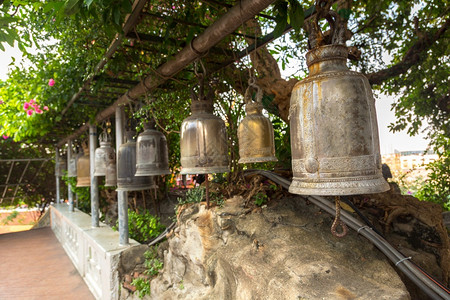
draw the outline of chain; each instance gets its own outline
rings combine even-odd
[[[345,236],[347,234],[348,230],[348,229],[345,223],[343,223],[340,219],[340,212],[341,208],[340,203],[340,198],[339,196],[335,196],[335,203],[336,213],[335,218],[331,227],[331,233],[335,236],[340,238]],[[339,234],[336,230],[339,225],[342,229],[342,230]]]

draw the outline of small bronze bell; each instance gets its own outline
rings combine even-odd
[[[84,155],[79,158],[77,162],[77,187],[89,187],[90,185],[90,161],[89,150],[85,144],[84,143],[83,148]]]
[[[116,159],[116,155],[115,151],[108,153],[106,168],[105,182],[104,186],[109,187],[117,186],[117,170]]]
[[[154,129],[154,121],[144,124],[144,132],[138,135],[137,141],[136,164],[136,176],[153,176],[170,174],[168,159],[168,150],[166,137],[160,132]]]
[[[274,139],[274,130],[272,124],[269,119],[262,114],[262,98],[263,94],[261,88],[255,84],[254,79],[249,79],[249,86],[246,91],[244,99],[247,107],[245,108],[247,115],[240,124],[238,129],[239,151],[240,159],[237,163],[250,163],[276,161]],[[257,89],[256,102],[252,102],[250,91],[251,86]]]
[[[193,91],[191,109],[192,115],[183,120],[181,127],[180,149],[181,155],[181,163],[182,167],[181,174],[198,174],[221,173],[229,171],[228,162],[228,157],[227,134],[225,124],[223,120],[213,114],[212,94],[210,89],[209,97],[203,97],[202,91],[197,99]]]
[[[113,164],[115,167],[115,150],[111,146],[111,140],[108,134],[104,131],[99,137],[100,147],[95,150],[95,155],[94,176],[105,176],[108,163],[109,164]],[[114,159],[111,161],[109,160]]]
[[[117,181],[118,191],[136,191],[154,188],[155,186],[154,182],[152,177],[144,176],[135,176],[136,170],[136,143],[133,137],[135,133],[131,131],[126,131],[126,143],[121,145],[118,150],[117,175]]]
[[[68,177],[76,177],[77,175],[77,161],[79,157],[79,155],[78,153],[74,151],[72,154],[70,160],[69,158],[68,169]]]
[[[293,180],[289,192],[304,195],[347,195],[384,192],[390,188],[382,176],[377,123],[374,100],[369,82],[365,76],[359,73],[348,70],[346,63],[349,49],[344,44],[322,45],[316,46],[306,54],[307,64],[310,72],[309,76],[296,84],[292,92],[290,107],[290,118]],[[333,41],[338,41],[345,35],[339,30],[343,29],[336,20],[330,31],[333,35]],[[317,45],[323,38],[316,20],[315,27],[319,32],[310,33],[310,37],[320,37],[314,42],[309,44]]]
[[[67,159],[65,155],[61,156],[60,156],[58,160],[58,163],[55,163],[55,176],[61,177],[63,176],[65,171],[67,171]]]

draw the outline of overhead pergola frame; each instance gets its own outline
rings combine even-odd
[[[4,178],[4,183],[0,185],[0,204],[2,204],[4,200],[8,200],[11,199],[11,204],[17,197],[18,191],[21,186],[33,184],[36,179],[47,162],[51,160],[50,158],[33,158],[31,159],[0,159],[0,164],[4,164],[7,166],[8,172],[7,174],[3,174]],[[33,172],[30,180],[24,180],[25,176],[29,172]]]
[[[192,79],[186,79],[184,74],[192,72],[188,67],[196,60],[200,58],[207,59],[209,54],[214,54],[214,58],[218,62],[210,62],[209,74],[216,73],[276,39],[274,31],[260,38],[251,37],[256,41],[240,51],[235,51],[219,46],[224,39],[234,36],[244,36],[236,30],[246,22],[256,16],[270,19],[274,17],[260,13],[275,0],[243,0],[238,4],[234,6],[214,0],[203,1],[205,4],[229,8],[225,13],[208,26],[201,24],[195,24],[186,20],[172,18],[171,21],[186,26],[195,26],[206,29],[190,41],[174,37],[163,38],[159,36],[144,32],[146,22],[164,22],[166,16],[162,14],[155,14],[146,5],[148,0],[135,0],[131,14],[126,17],[122,34],[118,34],[111,43],[105,54],[96,67],[93,74],[85,81],[79,91],[75,93],[61,114],[63,118],[71,106],[81,98],[88,99],[81,104],[108,108],[96,115],[94,123],[100,123],[106,119],[113,116],[117,107],[135,100],[172,80],[183,82],[187,85],[193,84]],[[163,63],[156,67],[151,67],[150,62],[140,61],[126,70],[114,71],[104,67],[113,63],[117,53],[125,51],[129,56],[137,55],[136,52],[143,53],[153,58],[157,49],[151,46],[162,43],[167,44],[169,48],[177,50],[173,55],[156,53]],[[86,122],[72,134],[64,138],[57,143],[57,147],[63,146],[67,141],[76,139],[80,135],[88,130],[90,124]],[[305,11],[305,19],[310,17],[314,12],[314,6]],[[143,76],[138,64],[147,64],[145,68],[147,75]],[[97,83],[100,87],[95,94],[90,91]],[[292,28],[289,24],[282,34],[289,32]]]

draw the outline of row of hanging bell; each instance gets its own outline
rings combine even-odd
[[[289,116],[290,120],[293,179],[289,192],[304,195],[347,195],[385,192],[390,187],[382,176],[375,104],[370,85],[366,77],[360,73],[350,71],[347,67],[348,50],[344,39],[346,27],[342,25],[336,13],[330,12],[325,18],[330,21],[332,44],[326,45],[319,44],[325,39],[318,25],[318,15],[309,26],[309,33],[311,50],[305,55],[310,75],[295,85],[292,92]]]
[[[105,176],[105,186],[117,186],[116,165],[116,154],[114,149],[111,145],[111,139],[109,135],[105,130],[99,135],[99,142],[100,146],[95,150],[94,169],[94,176]]]
[[[137,153],[136,148],[136,140],[134,139],[135,131],[126,131],[125,138],[125,143],[120,146],[118,151],[117,174],[117,181],[118,191],[135,191],[144,190],[156,187],[153,177],[147,176],[136,176],[136,159]]]
[[[239,151],[240,158],[238,163],[251,163],[277,161],[275,155],[274,132],[273,126],[270,120],[262,114],[262,102],[263,90],[255,83],[255,79],[251,78],[249,81],[249,85],[245,93],[244,100],[246,105],[245,110],[247,115],[240,124],[238,129]],[[252,101],[251,88],[256,88],[256,101]]]
[[[225,124],[223,120],[213,114],[213,89],[209,90],[208,95],[205,96],[203,92],[203,80],[200,80],[200,88],[198,97],[193,89],[191,92],[192,103],[191,104],[191,116],[184,119],[181,125],[180,145],[181,163],[182,167],[181,174],[204,174],[229,172],[227,134]]]

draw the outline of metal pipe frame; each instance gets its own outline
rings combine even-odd
[[[72,185],[68,184],[68,194],[69,206],[69,210],[70,212],[74,212],[74,197],[71,186]],[[69,166],[72,155],[72,140],[70,140],[68,141],[67,150],[67,166]]]
[[[60,180],[59,176],[55,176],[56,178],[56,184],[55,182],[56,188],[56,203],[60,203]],[[59,163],[59,149],[60,148],[56,147],[55,152],[55,165],[56,167]]]
[[[227,36],[232,33],[240,27],[242,23],[246,22],[276,0],[244,0],[232,8],[196,38],[192,40],[190,44],[185,47],[156,70],[157,75],[153,74],[149,75],[137,85],[129,90],[117,100],[109,107],[101,112],[96,116],[95,121],[99,123],[114,114],[116,109],[120,105],[125,104],[137,98],[154,89],[175,75],[201,56]],[[85,124],[72,134],[58,143],[58,145],[63,145],[69,139],[74,139],[86,130],[89,125]]]
[[[92,227],[99,227],[99,197],[98,182],[98,178],[94,176],[95,160],[95,151],[97,144],[97,129],[95,125],[89,124],[89,144],[90,166],[90,189],[91,211],[91,215]]]
[[[119,244],[124,246],[129,245],[128,216],[128,191],[117,191],[118,207],[119,238]],[[119,162],[118,164],[119,147],[123,144],[124,140],[123,136],[124,120],[123,110],[122,107],[118,106],[115,111],[116,143],[116,165],[118,168]],[[117,172],[118,175],[118,169]]]

